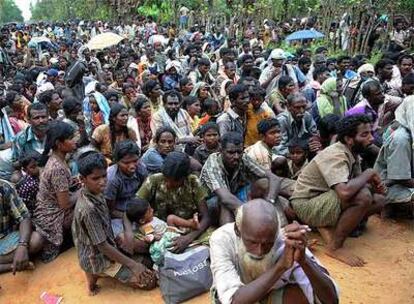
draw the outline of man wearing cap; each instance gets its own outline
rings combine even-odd
[[[259,81],[262,87],[266,89],[267,96],[276,86],[277,88],[277,83],[280,77],[284,75],[290,76],[293,80],[296,86],[298,81],[294,70],[291,65],[285,63],[286,61],[286,57],[284,51],[281,49],[274,49],[271,53],[269,57],[267,67],[265,68],[260,76]]]

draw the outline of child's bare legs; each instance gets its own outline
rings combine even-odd
[[[190,228],[194,230],[198,230],[200,228],[200,224],[198,218],[198,213],[193,214],[193,218],[188,220],[182,218],[175,215],[169,215],[167,218],[167,224],[170,226],[188,228]]]
[[[85,273],[87,281],[87,286],[89,295],[92,296],[96,295],[99,292],[100,288],[97,284],[98,278],[100,278],[96,275],[89,273]]]

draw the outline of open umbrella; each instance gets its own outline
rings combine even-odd
[[[300,40],[309,39],[314,39],[323,38],[324,36],[324,34],[312,29],[310,30],[303,30],[295,32],[291,34],[286,37],[286,41]]]
[[[117,34],[111,32],[107,32],[105,33],[99,34],[92,38],[87,44],[87,45],[90,50],[99,49],[103,49],[117,44],[125,38]]]

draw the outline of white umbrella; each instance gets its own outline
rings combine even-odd
[[[107,32],[105,33],[99,34],[94,37],[87,43],[87,47],[91,50],[99,49],[103,49],[117,44],[125,38],[117,34],[111,32]]]
[[[29,43],[31,42],[34,43],[39,43],[44,42],[51,43],[51,40],[49,38],[42,36],[40,37],[32,37]]]

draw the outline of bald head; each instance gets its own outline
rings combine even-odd
[[[238,226],[240,231],[244,230],[255,231],[264,228],[272,230],[277,230],[279,227],[278,216],[276,208],[271,204],[263,199],[253,199],[240,207],[237,215],[238,219]]]
[[[279,230],[279,224],[277,210],[272,204],[262,199],[254,199],[241,206],[238,211],[236,217],[236,228],[242,240],[246,250],[250,255],[256,259],[261,259],[270,252],[273,246]]]

